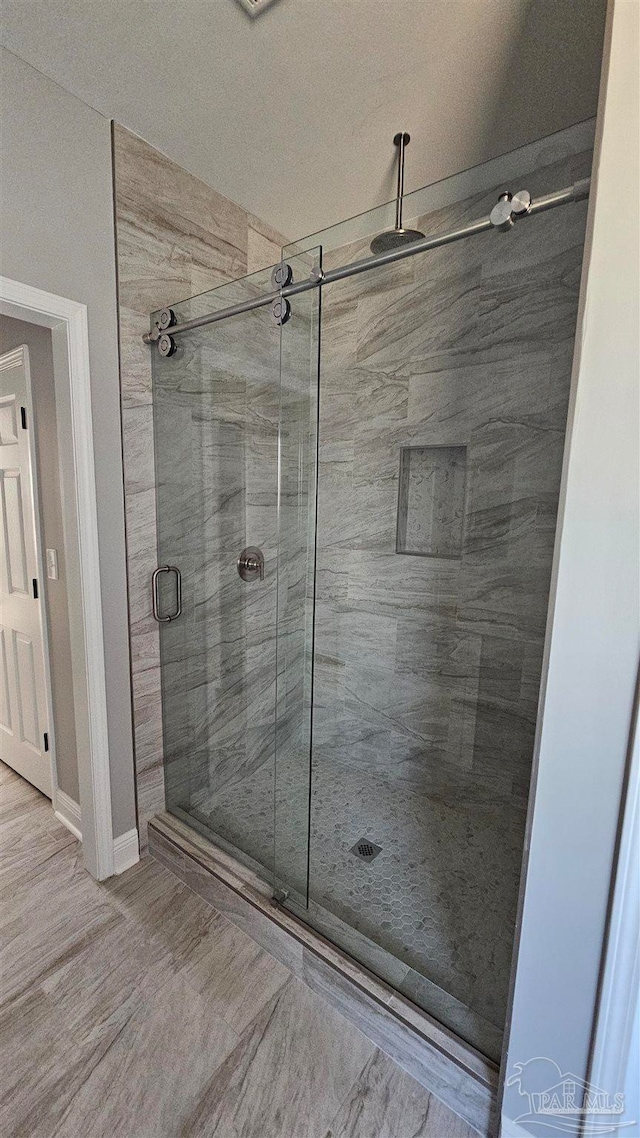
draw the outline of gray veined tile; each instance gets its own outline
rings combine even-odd
[[[409,611],[397,619],[397,649],[395,657],[396,672],[428,677],[440,676],[447,682],[477,676],[480,646],[480,638],[461,631],[448,616],[434,615],[432,619],[423,614],[413,614]]]
[[[247,272],[252,273],[277,264],[280,260],[282,247],[284,240],[278,241],[262,232],[262,223],[257,223],[252,219],[249,225],[248,232],[247,265]]]
[[[478,190],[461,199],[438,206],[429,213],[416,216],[409,224],[434,234],[444,233],[461,227],[489,213],[496,199],[498,190],[493,187],[488,190]],[[420,264],[420,276],[439,279],[451,263],[452,256],[460,259],[454,263],[461,264],[468,264],[483,260],[490,248],[488,239],[496,234],[478,234],[475,239],[437,248],[429,251]]]
[[[420,281],[407,290],[398,291],[392,298],[369,300],[365,298],[358,304],[357,363],[372,369],[402,374],[402,365],[409,360],[413,362],[441,354],[475,337],[479,318],[478,288],[480,281],[480,268],[473,267],[467,271],[427,284]]]
[[[153,858],[169,869],[171,873],[184,882],[186,872],[183,852],[173,843],[160,833],[154,830],[153,837],[153,841],[151,853]]]
[[[394,281],[346,299],[328,289],[323,314],[329,358],[321,399],[317,598],[314,799],[312,803],[311,887],[314,903],[413,965],[420,958],[432,1004],[450,998],[445,1018],[469,1004],[479,1024],[503,1016],[520,854],[516,834],[531,753],[537,671],[535,646],[542,643],[574,324],[575,267],[582,253],[579,226],[553,245],[553,226],[546,226],[547,246],[532,247],[533,225],[508,247],[490,234],[473,245],[416,260],[414,281]],[[460,564],[395,554],[395,523],[400,449],[467,446],[468,475]],[[385,850],[364,876],[347,857],[349,846],[366,830]],[[423,220],[427,231],[485,208],[492,194],[485,192]],[[379,616],[397,620],[396,645],[391,652],[374,624]],[[509,840],[497,849],[491,835],[506,811]],[[505,311],[517,294],[521,298],[517,330]],[[471,856],[463,868],[450,853],[462,849]],[[475,891],[486,898],[483,913],[473,908]],[[354,409],[359,390],[363,396],[361,416]],[[371,624],[371,644],[358,632]],[[392,402],[406,386],[407,402]],[[478,938],[479,927],[491,927],[491,935]],[[420,504],[428,522],[428,494]],[[460,883],[475,880],[472,893]],[[525,649],[532,664],[524,671]]]
[[[109,879],[100,889],[115,911],[119,913],[176,958],[184,959],[219,920],[218,914],[199,898],[195,898],[185,884],[166,872],[163,867],[145,858],[121,876]]]
[[[130,208],[120,200],[117,204],[118,255],[118,273],[119,293],[124,306],[145,316],[170,303],[177,297],[188,295],[190,286],[190,258],[187,251],[178,247],[152,218]]]
[[[345,382],[352,384],[349,373],[349,365],[355,363],[355,348],[354,337],[356,332],[358,316],[358,301],[331,302],[331,290],[328,290],[330,300],[323,309],[322,324],[323,341],[321,360],[321,396],[324,391],[330,392],[341,391]]]
[[[125,492],[131,495],[155,486],[154,437],[153,410],[149,404],[139,404],[135,406],[123,406],[122,413],[123,447],[125,467]]]
[[[63,956],[70,958],[120,919],[111,905],[94,891],[92,880],[67,846],[47,862],[30,869],[29,879],[21,889],[13,889],[10,904],[4,906],[2,930],[2,995],[5,1000],[16,997],[31,984],[40,983],[55,969]]]
[[[325,1133],[331,1119],[374,1050],[373,1045],[305,986],[292,978],[243,1035],[239,1044],[209,1084],[196,1109],[182,1126],[184,1138],[197,1135],[208,1138],[314,1138]]]
[[[140,1003],[147,1002],[172,981],[176,968],[174,958],[162,938],[149,936],[144,929],[122,918],[96,936],[79,945],[73,954],[63,955],[41,980],[41,988],[55,1005],[56,1013],[65,1025],[65,1033],[81,1047],[107,1046],[115,1040]]]
[[[221,916],[218,921],[201,940],[180,973],[191,987],[205,998],[209,1006],[239,1034],[247,1028],[290,978],[290,971],[267,953],[246,933]]]
[[[206,999],[191,989],[182,977],[176,977],[146,1001],[138,1005],[72,1100],[55,1132],[57,1138],[76,1138],[80,1132],[87,1138],[104,1138],[106,1134],[131,1133],[149,1138],[172,1138],[183,1129],[209,1083],[239,1042],[236,1033],[214,1013]],[[155,1073],[153,1079],[148,1078],[150,1069]],[[180,1032],[176,1033],[176,1023],[180,1023]]]
[[[146,227],[146,241],[142,247],[141,266],[145,267],[155,237],[157,250],[165,246],[164,261],[171,264],[179,252],[185,266],[185,287],[165,291],[169,280],[159,271],[149,280],[156,285],[155,291],[139,292],[124,288],[125,303],[144,311],[152,311],[165,304],[215,286],[223,281],[241,276],[246,272],[247,216],[245,212],[156,151],[146,143],[118,126],[114,130],[116,181],[116,205],[119,235],[120,272],[126,287],[132,274],[127,272],[129,247],[122,248],[120,232],[127,214],[134,219],[134,233]],[[161,270],[163,259],[156,250],[157,269]]]
[[[155,823],[152,832],[154,836],[159,830],[173,841],[185,846],[185,870],[193,869],[196,875],[191,880],[191,888],[221,912],[221,907],[209,897],[206,887],[206,881],[211,880],[222,888],[224,894],[233,901],[239,893],[242,900],[246,900],[247,889],[252,897],[271,900],[273,892],[272,885],[266,881],[260,868],[244,864],[232,853],[223,849],[218,843],[213,846],[207,836],[203,836],[187,822],[165,815]],[[220,874],[220,878],[213,875]]]
[[[369,1061],[333,1120],[324,1138],[422,1138],[476,1138],[477,1132],[447,1108],[407,1074],[377,1050]]]
[[[509,344],[518,352],[526,351],[529,345],[538,347],[565,340],[575,327],[582,258],[582,242],[565,251],[559,252],[552,251],[544,262],[531,268],[525,277],[520,269],[507,269],[500,275],[484,279],[480,288],[479,316],[481,320],[482,338],[495,346]]]
[[[454,1063],[426,1041],[422,1044],[407,1035],[407,1030],[388,1011],[363,993],[358,993],[356,997],[336,972],[310,953],[305,953],[306,981],[338,1010],[343,1009],[355,1023],[360,1021],[370,1038],[375,1039],[380,1049],[405,1071],[450,1107],[455,1103],[455,1109],[480,1131],[486,1130],[491,1104],[491,1094],[488,1087],[463,1076]]]
[[[394,288],[410,285],[415,280],[415,262],[410,258],[368,272],[360,276],[345,278],[330,285],[329,290],[331,307],[357,302],[365,295],[385,293]],[[325,271],[352,263],[370,255],[370,237],[324,252],[323,257],[323,267]]]
[[[361,550],[387,552],[395,551],[397,510],[397,486],[391,479],[387,484],[381,480],[376,484],[363,481],[367,474],[364,470],[362,475],[353,477],[350,502],[334,498],[330,525],[322,525],[328,543],[350,546],[352,550]],[[319,523],[324,523],[323,497],[327,492],[327,487],[319,487]]]
[[[0,886],[3,902],[18,881],[24,878],[25,872],[33,872],[59,853],[68,849],[74,853],[77,849],[77,841],[67,828],[55,820],[55,825],[41,824],[37,817],[29,818],[27,825],[23,815],[9,820],[3,817],[1,824],[0,851],[2,858],[2,872],[0,878]],[[47,799],[47,806],[43,808],[47,815],[53,816],[51,806]]]
[[[445,358],[433,369],[412,366],[409,378],[408,422],[423,431],[429,432],[424,441],[440,441],[455,444],[466,443],[473,429],[493,421],[522,423],[542,427],[557,427],[563,408],[560,393],[565,400],[565,385],[557,373],[552,383],[551,370],[554,352],[542,344],[539,349],[525,354],[514,351],[510,357],[489,362],[473,357],[461,364],[453,358]]]
[[[150,417],[152,360],[155,372],[156,428],[159,452],[172,455],[171,476],[160,470],[158,508],[162,521],[160,557],[174,563],[178,548],[191,580],[195,581],[194,566],[186,564],[189,545],[202,556],[194,539],[202,532],[208,545],[216,525],[217,500],[210,492],[222,468],[232,471],[224,446],[216,451],[216,437],[246,420],[248,384],[256,388],[249,448],[255,443],[255,466],[260,465],[260,433],[267,421],[266,409],[275,389],[279,365],[279,333],[265,313],[249,314],[241,329],[219,326],[215,336],[197,333],[182,338],[179,363],[155,360],[140,340],[152,310],[239,277],[246,272],[250,224],[253,242],[273,243],[279,236],[117,124],[114,129],[116,210],[120,299],[121,362],[130,604],[135,664],[134,716],[137,743],[138,799],[143,820],[164,806],[161,771],[162,735],[156,704],[159,697],[156,648],[149,602],[149,575],[157,563],[155,476],[153,468],[153,425]],[[268,289],[269,272],[191,300],[181,307],[181,315],[194,315]],[[212,409],[230,421],[211,439]],[[235,550],[244,534],[221,533],[227,546]],[[244,465],[247,456],[241,439],[239,457]],[[202,503],[209,504],[207,518],[202,517]],[[210,486],[204,476],[208,468],[212,470]]]
[[[288,972],[253,942],[263,934],[254,927],[251,940],[150,858],[118,878],[100,885],[87,876],[67,850],[57,857],[27,873],[22,893],[23,914],[38,920],[39,945],[48,934],[57,949],[39,976],[25,975],[26,983],[0,1014],[0,1060],[6,1075],[0,1097],[9,1138],[37,1138],[120,1135],[148,1138],[214,1134],[222,1138],[317,1138],[326,1134],[336,1119],[351,1125],[358,1096],[362,1103],[362,1117],[399,1118],[399,1128],[424,1122],[424,1093],[379,1057],[371,1043],[312,992],[288,978]],[[428,1108],[428,1122],[440,1119],[433,1133],[467,1137],[451,1113],[433,1099]],[[105,906],[112,919],[87,930],[75,944],[68,937],[93,906]],[[208,899],[233,911],[248,903],[217,882],[219,892]],[[41,899],[54,898],[65,919],[56,923]],[[375,1106],[387,1085],[390,1102]],[[36,814],[38,797],[29,787]]]
[[[145,630],[139,624],[131,635],[131,659],[132,681],[134,695],[140,706],[152,699],[160,692],[161,684],[161,666],[159,636],[157,628],[152,628]]]
[[[509,637],[491,636],[482,636],[481,652],[479,662],[478,692],[481,700],[494,700],[503,706],[509,702],[518,703],[520,698],[524,660],[527,647],[526,643]]]
[[[384,982],[398,989],[409,971],[409,967],[400,960],[360,932],[353,925],[343,922],[334,914],[310,898],[310,908],[313,927],[334,944],[340,944],[342,948]]]
[[[270,954],[293,973],[298,975],[302,970],[302,946],[292,938],[246,899],[235,892],[209,872],[204,869],[187,864],[186,880],[189,886],[259,944],[261,948]]]
[[[58,1014],[55,1003],[38,987],[32,986],[21,996],[0,1009],[0,1058],[3,1074],[0,1102],[3,1120],[3,1133],[10,1138],[51,1138],[66,1108],[102,1055],[101,1045],[80,1047],[69,1037],[63,1016]]]
[[[379,429],[386,420],[405,420],[407,416],[409,381],[409,376],[397,376],[380,371],[370,372],[361,367],[354,367],[351,371],[353,382],[353,391],[355,416],[357,425],[365,421],[377,423]],[[327,408],[327,416],[331,422],[335,415],[334,409],[330,404]]]
[[[403,557],[397,555],[394,550],[370,550],[353,548],[349,560],[349,577],[348,602],[372,612],[388,615],[404,616],[409,611],[439,616],[455,616],[460,577],[460,562],[434,559]]]
[[[400,991],[419,1006],[429,1006],[432,1015],[455,1030],[458,1035],[499,1063],[501,1053],[503,1033],[501,1028],[490,1022],[487,1018],[435,985],[426,977],[410,968],[398,986]],[[391,1005],[407,1014],[401,1000],[395,995],[391,1001]]]
[[[120,340],[120,363],[122,402],[123,408],[152,404],[152,360],[149,348],[141,339],[149,327],[148,313],[142,314],[121,304],[119,308]]]
[[[366,662],[366,667],[376,667],[384,670],[392,667],[395,660],[396,650],[397,618],[363,611],[347,611],[338,615],[340,642],[345,661],[348,665]]]
[[[0,852],[2,856],[2,867],[0,875],[5,917],[12,901],[14,888],[20,888],[28,877],[26,870],[30,868],[33,876],[37,876],[41,868],[46,873],[46,861],[63,851],[68,849],[68,860],[75,864],[78,852],[78,842],[64,825],[55,817],[50,800],[13,772],[11,768],[0,762]]]
[[[337,390],[329,394],[323,385],[320,392],[320,413],[319,432],[320,450],[319,454],[321,463],[349,461],[349,448],[352,444],[357,427],[362,417],[362,412],[357,408],[356,394],[351,383],[342,372],[336,383]]]
[[[140,678],[137,670],[134,685],[134,691],[137,703],[137,712],[134,725],[136,753],[136,767],[139,775],[157,769],[162,756],[162,742],[163,736],[161,690],[160,685],[160,674],[156,664],[152,662],[151,675],[148,668],[143,673],[144,684],[140,684]]]
[[[12,769],[5,764],[0,762],[0,788],[2,788],[2,793],[11,793],[12,790],[17,794],[21,795],[24,784],[24,780],[16,777]]]
[[[3,900],[0,922],[11,919],[19,910],[20,898],[32,891],[45,890],[44,883],[52,873],[58,870],[64,880],[81,871],[81,846],[55,816],[50,800],[42,795],[11,770],[11,781],[21,782],[30,790],[33,813],[29,813],[29,798],[14,797],[10,803],[5,801],[6,781],[2,786],[1,797],[4,807],[0,821],[0,851],[2,855],[0,878]],[[0,771],[10,771],[0,762]],[[49,860],[55,861],[55,867],[48,865]],[[16,910],[12,906],[15,898]]]
[[[134,558],[140,559],[143,554],[151,561],[155,552],[156,542],[156,525],[155,516],[156,494],[155,485],[141,488],[129,494],[126,500],[126,515],[127,539]]]
[[[147,849],[147,824],[155,814],[164,809],[165,803],[165,782],[162,764],[162,751],[157,757],[149,756],[147,767],[137,769],[137,789],[138,823],[141,854]]]
[[[115,123],[114,132],[115,155],[118,166],[118,192],[125,201],[157,211],[168,228],[189,233],[194,224],[214,236],[223,236],[227,241],[231,237],[238,250],[246,250],[246,236],[247,216],[246,211],[213,190],[204,182],[167,158],[138,136]]]
[[[51,801],[43,794],[36,792],[35,797],[32,786],[16,774],[11,768],[0,761],[0,821],[8,823],[15,821],[28,821],[38,825],[45,825],[49,819],[50,828],[60,825],[51,813]]]

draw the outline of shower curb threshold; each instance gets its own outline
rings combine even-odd
[[[274,901],[270,886],[223,851],[169,813],[155,815],[148,824],[150,854],[211,905],[239,927],[311,989],[339,1011],[386,1054],[483,1136],[491,1136],[498,1081],[498,1067],[353,959]]]

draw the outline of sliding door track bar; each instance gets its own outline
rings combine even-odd
[[[325,272],[318,270],[312,271],[309,277],[299,282],[293,282],[284,264],[275,267],[271,280],[287,282],[273,291],[179,324],[171,308],[163,310],[151,331],[142,337],[146,344],[157,344],[161,355],[170,356],[176,350],[175,337],[185,332],[212,324],[262,307],[271,306],[276,323],[283,324],[290,317],[289,299],[312,289],[339,281],[493,229],[508,231],[517,222],[557,207],[586,199],[590,190],[590,179],[583,179],[568,187],[532,200],[527,190],[512,194],[508,192],[503,193],[489,215],[451,232],[424,237],[404,246],[364,258],[349,264]]]

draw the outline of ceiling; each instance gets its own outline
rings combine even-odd
[[[3,44],[103,114],[116,120],[293,240],[393,198],[393,134],[402,128],[413,136],[407,155],[407,192],[595,114],[606,0],[452,0],[277,0],[254,20],[232,0],[3,0]]]

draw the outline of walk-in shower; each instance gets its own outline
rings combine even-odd
[[[281,265],[177,304],[152,319],[159,573],[154,576],[154,608],[161,630],[166,809],[268,881],[280,903],[485,1055],[498,1057],[506,1009],[543,653],[591,163],[590,132],[582,126],[407,196],[403,206],[415,234],[410,244],[370,245],[374,235],[393,229],[394,203],[283,249]]]

